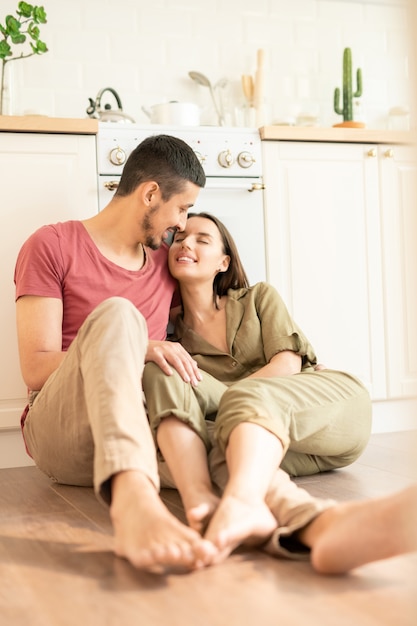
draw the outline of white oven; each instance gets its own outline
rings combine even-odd
[[[204,211],[214,214],[222,220],[230,231],[236,242],[250,283],[266,280],[266,263],[261,152],[261,144],[258,129],[214,127],[171,127],[152,125],[141,126],[130,124],[100,123],[97,138],[98,187],[99,209],[103,208],[110,200],[118,183],[125,162],[131,151],[147,136],[158,134],[167,134],[179,137],[188,143],[195,151],[206,173],[206,187],[200,191],[195,207],[191,210],[197,212]]]

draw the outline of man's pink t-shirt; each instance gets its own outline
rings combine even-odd
[[[61,299],[64,303],[62,338],[62,349],[66,351],[86,318],[93,309],[104,300],[113,296],[119,296],[130,300],[147,320],[149,338],[155,340],[165,340],[169,313],[177,282],[170,275],[167,263],[168,247],[165,243],[156,251],[146,248],[146,258],[143,268],[137,271],[130,271],[113,263],[102,255],[80,221],[69,221],[41,227],[24,243],[18,256],[15,272],[16,299],[27,294]]]

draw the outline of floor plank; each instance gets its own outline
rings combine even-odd
[[[277,626],[296,626],[308,620],[309,626],[414,626],[417,622],[417,554],[400,557],[362,567],[343,577],[318,576],[308,563],[277,560],[257,550],[237,550],[224,564],[190,574],[172,574],[164,576],[137,571],[125,561],[114,556],[108,509],[97,501],[91,489],[56,485],[34,467],[0,469],[0,626],[88,626],[93,623],[108,626],[168,626]],[[410,467],[411,449],[417,439],[417,432],[373,435],[367,449],[360,459],[350,467],[318,476],[300,478],[296,481],[317,495],[339,499],[364,498],[389,493],[410,483],[415,477]],[[183,516],[180,500],[175,490],[165,490],[162,496],[173,512]]]

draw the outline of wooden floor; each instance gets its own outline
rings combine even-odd
[[[278,560],[255,550],[241,550],[230,556],[226,563],[190,574],[172,574],[164,577],[138,571],[113,555],[111,531],[107,509],[97,502],[90,489],[54,485],[34,467],[0,470],[0,626],[89,626],[93,624],[104,626],[298,626],[304,623],[310,626],[415,626],[417,622],[417,554],[400,557],[365,566],[344,577],[328,577],[315,574],[308,563]],[[417,449],[417,431],[399,433],[375,434],[363,456],[351,467],[328,474],[299,479],[313,494],[343,500],[384,495],[408,485],[413,479],[412,452]],[[163,495],[172,510],[183,515],[175,492],[171,491]]]

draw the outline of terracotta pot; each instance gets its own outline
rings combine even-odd
[[[366,124],[362,122],[356,121],[358,122],[352,121],[346,121],[336,124],[334,124],[333,127],[356,128],[365,128]]]

